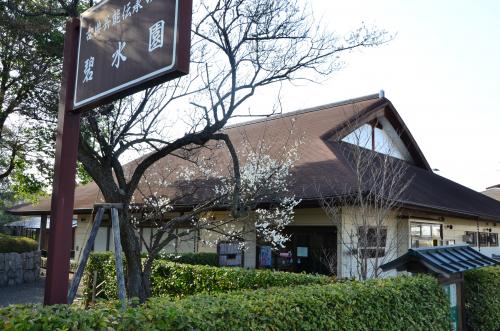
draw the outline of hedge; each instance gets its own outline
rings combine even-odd
[[[245,289],[251,289],[266,288],[276,286],[282,286],[312,284],[325,284],[332,281],[330,277],[282,272],[275,272],[267,270],[249,270],[241,268],[214,267],[208,266],[182,264],[157,259],[153,265],[151,290],[153,296],[171,296],[180,297],[200,293],[224,292]],[[90,301],[92,293],[93,273],[97,271],[97,284],[105,281],[103,292],[97,297],[105,299],[117,299],[117,290],[114,257],[113,253],[97,253],[91,255],[85,272],[84,283],[86,302]]]
[[[38,243],[34,240],[30,238],[24,237],[6,235],[0,233],[0,253],[13,253],[11,252],[20,253],[29,252],[34,251],[38,249]]]
[[[500,330],[500,266],[472,270],[465,272],[464,276],[465,280],[464,285],[465,309],[465,320],[467,325],[470,330],[479,331],[496,331]]]
[[[190,253],[170,254],[162,255],[160,259],[179,263],[197,265],[218,266],[218,257],[217,253],[205,253]]]
[[[201,293],[225,292],[246,289],[255,289],[296,285],[315,284],[325,284],[331,282],[331,278],[324,276],[283,272],[279,272],[267,270],[251,270],[240,268],[232,268],[214,267],[179,264],[160,260],[153,266],[152,281],[152,296],[162,296],[166,295],[180,297]]]
[[[184,299],[171,301],[167,298],[154,298],[144,305],[127,309],[121,313],[117,305],[107,305],[98,309],[81,310],[73,306],[55,306],[43,307],[38,305],[12,306],[0,310],[0,322],[5,330],[88,330],[101,329],[134,330],[306,330],[450,330],[449,304],[446,297],[435,279],[427,276],[419,276],[359,282],[354,281],[334,283],[327,285],[313,285],[234,292],[211,295],[205,294],[190,296]]]
[[[162,253],[156,258],[158,259],[170,261],[180,263],[186,264],[199,265],[218,266],[218,257],[217,253],[200,252],[198,253]],[[147,252],[140,255],[142,258],[146,258],[148,256]]]

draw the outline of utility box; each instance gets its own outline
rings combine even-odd
[[[224,266],[239,267],[243,266],[243,252],[241,248],[239,243],[223,242],[218,244],[217,250],[219,259],[219,266]]]

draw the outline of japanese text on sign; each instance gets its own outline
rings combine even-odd
[[[187,4],[187,0],[107,0],[100,3],[82,14],[80,19],[81,23],[74,102],[74,108],[78,109],[85,106],[95,105],[98,100],[104,99],[108,101],[115,93],[127,94],[128,89],[152,80],[176,70],[176,54],[178,37],[179,3]],[[181,72],[178,76],[187,72]],[[191,7],[189,2],[189,11]]]

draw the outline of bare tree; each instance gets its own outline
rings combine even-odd
[[[342,259],[352,259],[355,265],[355,272],[350,275],[362,280],[380,277],[379,265],[394,259],[397,255],[398,246],[401,241],[396,226],[395,219],[405,192],[413,179],[407,174],[408,163],[397,157],[402,157],[393,143],[398,137],[385,135],[384,131],[375,131],[384,127],[377,120],[364,124],[355,119],[348,124],[343,132],[349,133],[340,143],[343,156],[352,169],[355,179],[350,183],[336,183],[336,187],[343,187],[336,197],[322,197],[322,206],[329,218],[337,228],[341,245],[347,252],[347,256],[342,256]]]
[[[128,208],[135,191],[148,169],[165,156],[174,155],[181,157],[186,153],[199,149],[210,141],[223,142],[232,157],[234,179],[230,209],[234,218],[241,214],[241,178],[238,159],[228,136],[222,131],[228,120],[241,115],[234,113],[245,101],[252,97],[257,89],[271,84],[305,78],[309,79],[330,74],[340,67],[339,55],[358,47],[374,46],[386,41],[387,37],[385,32],[362,27],[344,38],[338,38],[315,27],[306,11],[294,1],[248,0],[227,0],[213,2],[201,2],[195,10],[191,60],[191,74],[186,77],[146,91],[139,97],[125,99],[112,106],[101,108],[99,116],[88,115],[83,121],[83,129],[79,149],[79,159],[100,188],[106,201],[123,203],[125,207],[121,215],[122,242],[127,261],[128,295],[143,300],[147,297],[147,276],[143,272],[140,257],[140,242],[135,234]],[[122,164],[123,156],[134,149],[143,155],[133,166],[124,168]],[[184,121],[184,131],[180,133],[175,131],[179,121]],[[244,116],[268,116],[274,112],[261,112]],[[172,119],[173,109],[179,114],[179,120]],[[165,113],[164,109],[170,109],[170,113]]]
[[[140,241],[136,234],[129,209],[134,193],[150,167],[167,155],[182,156],[201,148],[211,141],[223,142],[231,156],[234,179],[229,208],[234,219],[244,214],[241,187],[241,178],[239,161],[229,137],[222,130],[230,119],[241,116],[270,116],[277,110],[246,114],[236,113],[261,87],[302,79],[311,80],[330,75],[343,66],[340,56],[357,48],[376,46],[389,40],[387,32],[363,26],[344,36],[337,36],[315,24],[308,10],[296,0],[231,0],[201,1],[195,7],[192,31],[191,72],[188,76],[154,88],[88,114],[83,120],[79,148],[79,160],[99,187],[107,202],[121,203],[125,206],[120,214],[121,238],[127,262],[128,295],[145,300],[148,295],[147,276],[143,271],[140,254]],[[21,1],[7,0],[0,3],[24,15],[48,15],[77,16],[81,1],[49,1],[46,5],[35,3],[27,7]],[[123,166],[134,152],[141,157],[131,166]]]

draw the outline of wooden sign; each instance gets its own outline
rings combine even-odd
[[[105,0],[81,14],[73,110],[87,110],[188,73],[189,67],[190,37],[192,0]]]

